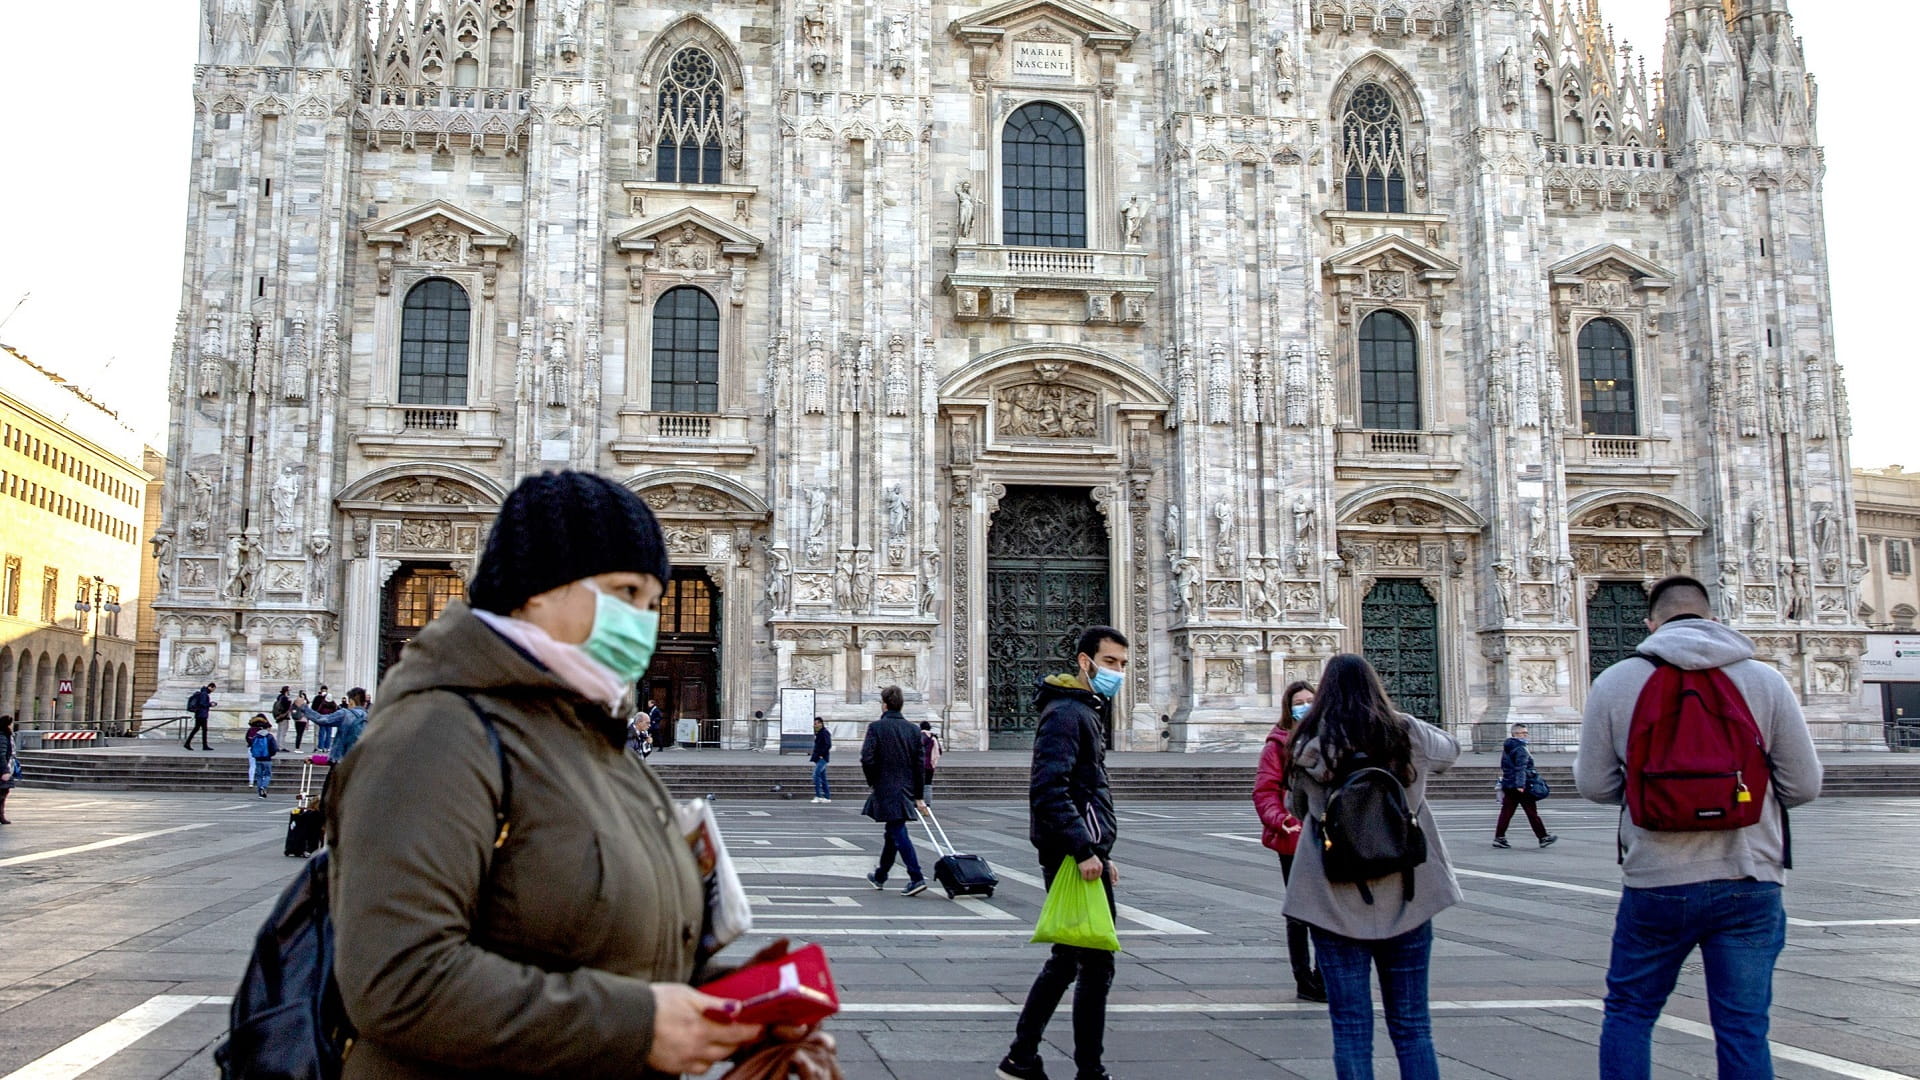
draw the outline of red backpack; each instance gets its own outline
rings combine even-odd
[[[1625,808],[1639,828],[1655,831],[1715,831],[1750,827],[1760,821],[1771,772],[1765,741],[1742,694],[1720,669],[1684,670],[1643,652],[1635,654],[1655,664],[1655,670],[1639,694],[1630,726],[1625,771]]]

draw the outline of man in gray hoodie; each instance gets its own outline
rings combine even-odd
[[[1784,809],[1809,802],[1819,795],[1823,772],[1798,702],[1783,676],[1770,665],[1753,660],[1754,645],[1746,636],[1713,620],[1706,587],[1691,577],[1675,576],[1659,581],[1650,592],[1649,636],[1638,650],[1683,670],[1721,669],[1741,693],[1765,741],[1773,771],[1759,823],[1739,830],[1686,832],[1642,830],[1623,812],[1620,827],[1624,884],[1614,932],[1600,1048],[1600,1080],[1644,1080],[1651,1075],[1651,1033],[1685,961],[1698,946],[1703,954],[1721,1080],[1772,1078],[1768,1033],[1772,970],[1785,941],[1786,918],[1781,893],[1788,861]],[[1581,795],[1600,804],[1623,804],[1629,731],[1638,698],[1657,666],[1645,658],[1632,657],[1616,663],[1596,679],[1587,703],[1574,775]]]

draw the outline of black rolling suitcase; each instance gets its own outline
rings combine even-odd
[[[287,857],[305,858],[313,854],[321,845],[323,838],[323,814],[319,799],[313,795],[312,781],[314,765],[310,759],[304,763],[300,788],[295,807],[290,812],[283,853]]]
[[[934,815],[928,809],[922,819],[930,841],[940,855],[935,865],[934,876],[950,898],[961,896],[974,896],[991,897],[999,881],[984,858],[976,854],[962,854],[955,852]],[[936,839],[934,831],[937,827],[940,832]]]

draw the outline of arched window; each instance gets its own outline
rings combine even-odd
[[[1034,103],[1016,109],[1004,128],[1002,154],[1003,243],[1009,245],[1079,248],[1087,247],[1086,184],[1084,136],[1079,126],[1065,110],[1049,103]]]
[[[652,364],[652,409],[659,412],[713,413],[718,411],[719,316],[716,304],[703,290],[688,285],[668,290],[657,303],[653,311]]]
[[[1395,311],[1375,311],[1362,322],[1359,341],[1359,367],[1362,426],[1369,429],[1416,430],[1420,427],[1417,346],[1414,330],[1408,319]]]
[[[679,50],[668,64],[658,96],[658,140],[656,150],[656,180],[692,184],[714,184],[722,182],[723,125],[725,121],[724,91],[717,66],[708,52],[694,46]]]
[[[1343,150],[1346,166],[1345,179],[1346,209],[1351,212],[1405,213],[1408,157],[1400,114],[1388,92],[1376,82],[1360,85],[1349,98],[1343,121]]]
[[[429,278],[415,285],[407,295],[403,309],[399,374],[398,401],[403,404],[440,405],[466,405],[470,330],[470,307],[465,289],[445,278]]]
[[[1592,435],[1633,436],[1638,434],[1634,381],[1634,359],[1632,342],[1625,328],[1614,320],[1602,318],[1590,321],[1582,328],[1578,340],[1579,378],[1582,426],[1584,433]]]

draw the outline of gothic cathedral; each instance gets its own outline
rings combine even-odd
[[[675,554],[660,655],[642,691],[726,746],[769,733],[782,708],[866,720],[889,683],[961,748],[1018,748],[1031,739],[1033,681],[1068,666],[1074,630],[1104,620],[1133,638],[1133,675],[1111,717],[1115,749],[1253,749],[1269,729],[1281,689],[1344,649],[1370,655],[1403,709],[1487,746],[1520,717],[1552,741],[1570,736],[1592,675],[1634,648],[1651,580],[1690,572],[1826,720],[1857,701],[1860,653],[1845,383],[1832,351],[1815,94],[1785,0],[1673,0],[1662,81],[1606,33],[1593,0],[700,0],[203,0],[187,251],[170,380],[172,414],[158,609],[163,709],[209,678],[250,711],[285,684],[372,685],[418,629],[462,593],[497,506],[521,475],[566,467],[617,476],[656,508]]]

